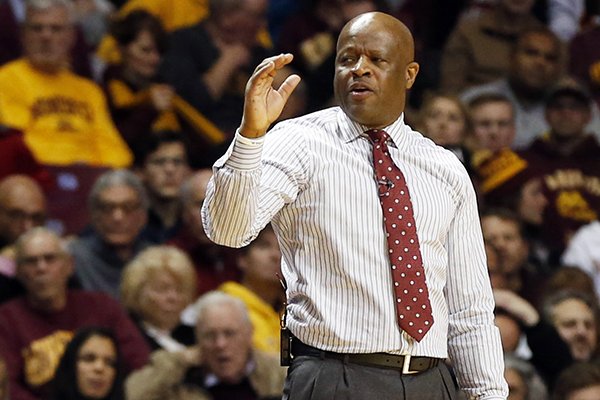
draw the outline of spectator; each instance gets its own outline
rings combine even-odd
[[[493,153],[488,153],[487,157],[480,152],[478,164],[475,168],[483,203],[488,207],[502,207],[510,210],[517,215],[521,222],[523,229],[523,233],[530,246],[529,258],[533,263],[547,272],[550,272],[551,264],[558,265],[558,254],[551,251],[551,246],[546,240],[542,227],[545,221],[545,215],[549,203],[545,193],[544,183],[541,176],[540,168],[524,159],[507,147]]]
[[[171,37],[169,49],[164,58],[163,71],[167,80],[183,98],[204,115],[224,133],[228,140],[232,138],[242,114],[245,83],[257,63],[267,54],[267,50],[257,41],[257,34],[266,22],[267,0],[209,0],[209,17],[194,26],[174,32]],[[224,150],[213,146],[207,148],[203,159],[197,160],[197,167],[209,167]]]
[[[174,245],[185,251],[192,258],[197,275],[198,294],[202,294],[208,291],[216,289],[221,284],[228,281],[239,281],[241,272],[236,268],[235,253],[232,249],[213,243],[206,235],[199,211],[206,196],[206,189],[213,172],[209,169],[201,169],[188,178],[182,186],[180,194],[182,205],[182,219],[183,225],[181,229],[169,243]],[[191,320],[186,317],[185,322],[191,325],[195,325],[195,319],[192,315]]]
[[[87,327],[77,331],[66,347],[53,378],[51,400],[125,400],[123,384],[124,373],[118,340],[110,329],[105,328]]]
[[[570,44],[570,63],[569,70],[571,74],[589,87],[596,103],[600,108],[600,50],[597,44],[600,40],[600,16],[597,15],[591,27],[583,31],[574,38]]]
[[[494,289],[494,296],[496,303],[496,322],[501,332],[505,354],[511,354],[524,359],[528,359],[549,387],[553,385],[558,375],[562,370],[573,362],[569,346],[563,339],[551,323],[543,319],[532,305],[520,296],[508,290]],[[547,351],[552,348],[552,352]]]
[[[547,28],[540,27],[522,32],[519,36],[508,58],[510,66],[507,76],[491,82],[473,87],[461,93],[461,99],[468,103],[474,98],[484,93],[491,93],[500,94],[508,98],[513,103],[516,125],[516,135],[511,147],[515,149],[522,149],[547,130],[548,126],[544,117],[544,101],[549,90],[557,81],[562,72],[561,41]]]
[[[44,225],[46,218],[46,199],[41,187],[36,181],[29,177],[24,175],[12,175],[0,180],[0,248],[3,254],[6,254],[7,246],[12,246],[19,236],[34,226]]]
[[[142,234],[145,239],[152,243],[161,244],[172,238],[181,227],[181,216],[182,208],[179,194],[182,185],[190,172],[188,152],[184,138],[179,132],[169,131],[161,131],[146,136],[144,145],[139,154],[139,160],[137,160],[137,173],[144,184],[149,198],[148,221]]]
[[[285,292],[280,282],[281,270],[281,255],[278,243],[272,227],[268,226],[259,234],[256,240],[241,249],[237,259],[238,268],[242,271],[240,283],[231,281],[218,286],[220,290],[242,300],[246,305],[253,328],[253,348],[279,355],[280,347],[280,319],[279,314],[283,308],[285,300]]]
[[[559,378],[553,393],[552,400],[588,400],[600,398],[600,366],[594,363],[582,362],[573,365],[564,371]]]
[[[500,257],[501,269],[507,282],[507,289],[511,290],[520,295],[535,306],[539,303],[543,290],[544,282],[550,272],[543,267],[532,264],[529,260],[529,244],[523,234],[522,224],[518,216],[509,210],[497,208],[484,210],[481,219],[482,229],[485,241],[495,247]]]
[[[431,94],[424,102],[419,112],[417,122],[415,126],[418,130],[431,139],[437,144],[453,152],[465,166],[469,172],[471,168],[471,149],[468,149],[471,130],[470,118],[465,107],[457,97],[449,95],[437,94]]]
[[[140,253],[127,265],[123,272],[121,288],[121,296],[122,302],[132,315],[137,324],[152,350],[165,349],[171,351],[180,350],[195,343],[193,328],[180,324],[180,316],[185,307],[190,304],[195,297],[197,278],[190,259],[183,251],[171,246],[151,246]]]
[[[596,292],[596,296],[600,299],[600,221],[597,220],[583,226],[574,234],[562,256],[562,261],[564,265],[570,265],[575,266],[586,272],[593,280]]]
[[[0,303],[15,297],[24,293],[24,289],[15,277],[15,266],[14,243],[20,235],[35,226],[44,225],[46,218],[46,199],[39,184],[30,177],[23,175],[11,175],[0,180]]]
[[[508,400],[548,400],[548,392],[546,386],[537,373],[534,367],[528,362],[511,355],[505,355],[505,378],[509,387],[509,395]]]
[[[70,249],[75,261],[75,274],[84,289],[102,291],[118,299],[122,271],[125,265],[138,253],[150,244],[139,236],[147,221],[148,198],[142,182],[131,172],[127,170],[115,170],[106,172],[98,178],[90,192],[88,205],[91,216],[91,229],[69,244]]]
[[[579,361],[588,361],[592,359],[596,353],[598,338],[597,334],[598,314],[598,306],[596,302],[583,293],[577,292],[570,290],[565,290],[548,295],[544,302],[544,318],[549,322],[553,324],[564,341],[569,345],[571,354],[574,360]]]
[[[17,276],[26,289],[26,294],[0,306],[0,352],[4,357],[9,368],[11,398],[15,400],[29,400],[45,398],[48,393],[48,384],[52,378],[65,347],[76,329],[91,325],[114,328],[119,345],[123,349],[125,366],[128,372],[140,367],[147,362],[149,351],[144,339],[118,303],[103,294],[67,289],[67,281],[73,270],[73,262],[58,236],[46,228],[36,227],[22,235],[16,243]]]
[[[24,48],[23,57],[0,68],[0,123],[20,129],[25,133],[25,140],[40,163],[53,165],[88,164],[93,166],[120,167],[128,166],[132,160],[131,153],[115,128],[109,114],[103,93],[93,82],[73,74],[68,68],[68,57],[73,41],[72,3],[68,0],[30,0],[27,4],[25,21],[22,33]]]
[[[0,31],[0,65],[16,60],[23,55],[24,48],[21,38],[23,26],[26,21],[26,10],[29,0],[13,0],[0,2],[0,21],[2,21],[2,28]],[[79,75],[90,77],[92,76],[92,71],[90,63],[90,48],[86,42],[81,26],[76,26],[74,33],[74,44],[68,55],[68,63],[72,70]]]
[[[528,29],[535,28],[542,26],[541,22],[532,14],[533,0],[520,1],[508,0],[499,0],[492,8],[481,13],[464,17],[457,24],[455,29],[451,32],[442,54],[441,65],[441,88],[452,93],[459,93],[471,87],[487,83],[506,76],[510,68],[510,52],[520,33]]]
[[[511,102],[506,96],[499,94],[490,92],[481,94],[471,99],[468,104],[469,114],[471,119],[475,141],[474,146],[479,152],[494,153],[511,146],[515,137],[515,121],[514,108]]]
[[[128,400],[177,399],[199,400],[204,399],[218,400],[223,399],[281,399],[286,370],[281,368],[277,358],[252,348],[252,327],[246,307],[241,300],[221,292],[211,292],[202,296],[196,305],[198,310],[197,333],[198,347],[175,353],[161,351],[153,353],[151,364],[130,376],[126,384]]]
[[[573,80],[564,80],[552,90],[546,102],[546,119],[550,127],[548,134],[538,138],[522,152],[522,156],[532,165],[539,166],[542,170],[539,176],[543,179],[549,203],[543,226],[543,230],[547,241],[560,255],[577,229],[586,224],[597,219],[600,214],[600,193],[592,182],[600,180],[600,143],[597,138],[586,130],[586,126],[590,120],[592,103],[588,92]]]
[[[113,118],[120,132],[134,153],[138,152],[144,145],[148,132],[165,130],[182,131],[189,143],[192,160],[201,159],[204,149],[209,145],[219,144],[225,139],[224,134],[189,104],[176,94],[174,88],[166,83],[158,73],[164,52],[166,51],[168,38],[157,17],[143,10],[135,10],[113,23],[112,33],[119,45],[122,62],[109,66],[104,75],[104,87]]]

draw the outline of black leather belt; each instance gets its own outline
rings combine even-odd
[[[350,363],[383,368],[395,369],[407,374],[412,374],[425,371],[435,367],[443,360],[439,358],[405,356],[383,353],[359,353],[349,354],[326,351],[321,350],[303,343],[295,337],[292,340],[292,354],[294,357],[303,356],[317,357],[323,359],[327,358],[341,360]]]

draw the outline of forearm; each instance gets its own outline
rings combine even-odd
[[[245,146],[246,141],[237,136],[221,166],[219,160],[213,169],[213,177],[208,187],[202,211],[204,227],[209,238],[219,244],[232,247],[241,247],[249,243],[267,221],[256,223],[258,209],[259,195],[259,186],[262,170],[261,166],[262,140],[255,141],[256,145]]]

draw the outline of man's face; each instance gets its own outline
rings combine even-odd
[[[42,193],[38,190],[34,190],[27,185],[20,185],[9,189],[0,196],[0,237],[7,243],[12,244],[22,234],[33,227],[43,225],[46,218],[46,203]]]
[[[487,149],[494,152],[498,151],[511,145],[515,136],[515,127],[513,111],[511,104],[504,102],[490,102],[479,105],[471,110],[471,115],[474,134],[477,140],[478,147],[482,149]]]
[[[346,114],[354,121],[371,128],[382,128],[394,122],[404,110],[406,90],[411,87],[418,72],[418,64],[412,62],[411,49],[404,48],[409,39],[401,35],[398,29],[392,28],[390,22],[384,22],[369,14],[353,20],[341,33],[338,41],[335,65],[334,90],[337,101]]]
[[[562,339],[567,343],[570,349],[572,357],[577,361],[588,361],[596,349],[597,335],[596,322],[592,310],[582,301],[578,299],[572,298],[563,301],[554,306],[551,317],[554,325]]]
[[[526,261],[528,256],[528,247],[519,230],[519,227],[515,221],[500,218],[496,216],[487,216],[482,219],[482,229],[485,241],[491,244],[498,252],[502,265],[502,270],[507,274],[516,273],[523,265]]]
[[[211,170],[203,170],[198,172],[191,177],[189,182],[191,194],[184,200],[182,218],[185,225],[190,232],[197,241],[202,244],[208,244],[212,243],[205,233],[202,222],[200,209],[201,210],[206,194],[208,183],[212,175]]]
[[[245,253],[241,255],[238,261],[239,268],[243,270],[245,279],[261,282],[270,282],[272,285],[279,286],[279,279],[276,274],[281,274],[280,270],[281,254],[276,236],[272,229],[267,228],[251,243]]]
[[[121,247],[131,246],[135,241],[147,221],[147,214],[138,195],[135,190],[128,186],[124,185],[116,185],[105,189],[99,194],[98,201],[92,212],[92,220],[95,228],[104,241],[110,246]]]
[[[589,122],[591,118],[591,110],[590,105],[585,103],[580,99],[576,97],[568,95],[562,95],[547,105],[545,115],[548,123],[551,129],[551,135],[559,139],[567,139],[582,136],[585,132],[585,127]]]
[[[59,69],[68,65],[70,52],[74,41],[74,34],[73,27],[69,20],[68,12],[64,7],[54,6],[42,11],[36,11],[32,10],[28,13],[28,17],[24,24],[22,36],[25,57],[37,68],[46,72],[55,72]]]
[[[218,304],[205,311],[202,315],[197,328],[197,337],[203,356],[204,364],[209,371],[214,374],[222,381],[228,383],[237,383],[244,377],[246,366],[250,356],[252,335],[252,327],[249,321],[243,319],[240,310],[230,304]]]
[[[519,82],[524,86],[532,90],[540,92],[544,91],[554,84],[560,73],[560,51],[557,44],[552,38],[547,35],[537,33],[533,33],[522,38],[518,43],[512,62],[513,68],[511,72],[511,78]]]
[[[60,303],[66,295],[66,286],[73,269],[72,260],[64,251],[58,239],[49,233],[41,232],[30,237],[23,245],[21,252],[18,256],[17,265],[17,276],[26,289],[28,298],[35,304],[45,305],[49,304]]]
[[[163,143],[151,154],[147,158],[142,171],[142,178],[149,192],[152,196],[162,200],[173,200],[177,199],[181,185],[190,172],[184,144],[180,142]]]

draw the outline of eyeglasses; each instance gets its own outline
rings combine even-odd
[[[132,213],[141,209],[141,202],[137,201],[119,202],[114,202],[100,201],[96,203],[95,209],[99,212],[103,214],[111,214],[118,210],[122,211],[123,213],[128,214]]]
[[[64,254],[59,252],[55,252],[51,253],[45,253],[37,255],[27,255],[19,257],[17,261],[21,265],[38,265],[42,260],[46,264],[50,264],[55,262],[60,259],[63,258]]]
[[[42,212],[29,213],[23,210],[19,209],[6,209],[0,208],[0,211],[6,215],[10,220],[17,222],[23,222],[28,220],[32,222],[36,225],[41,225],[45,222],[46,218],[46,214]]]

